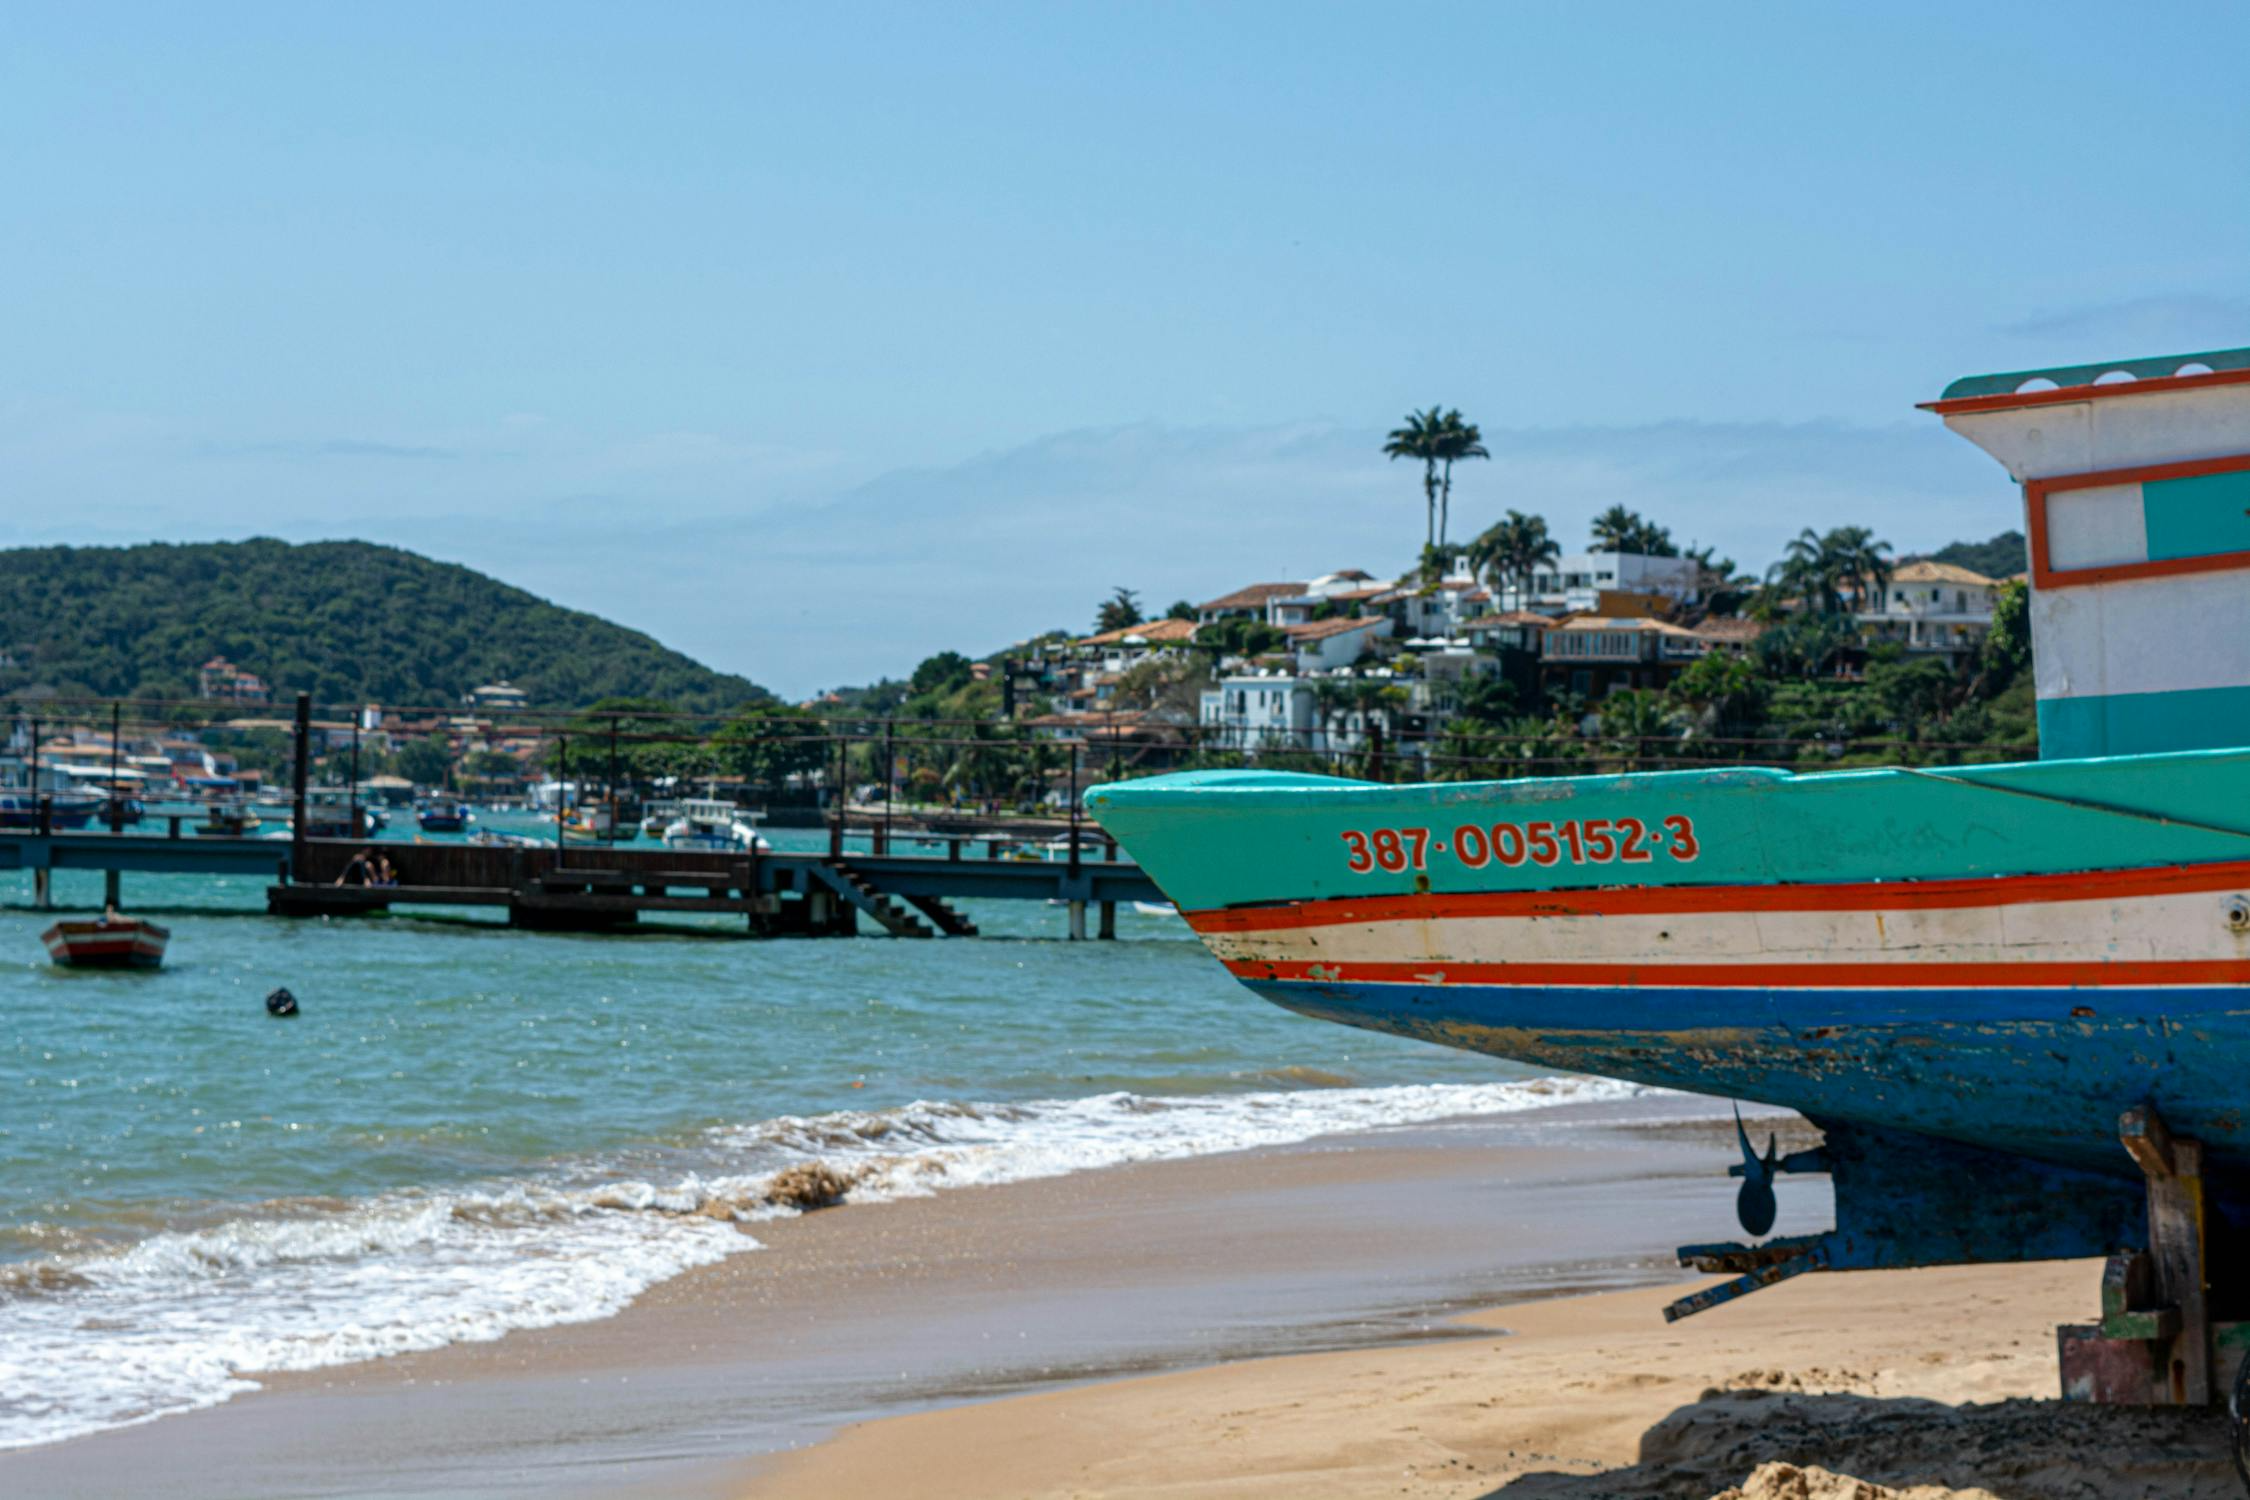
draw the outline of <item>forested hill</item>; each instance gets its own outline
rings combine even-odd
[[[452,705],[473,687],[506,679],[526,691],[532,707],[572,707],[622,695],[666,700],[686,709],[714,710],[770,697],[747,679],[711,670],[645,635],[586,613],[561,608],[465,567],[434,561],[403,550],[359,542],[288,543],[256,538],[245,542],[0,549],[0,696],[44,688],[66,695],[192,697],[201,664],[219,655],[270,684],[277,704],[301,690],[323,703],[369,702],[401,706]]]

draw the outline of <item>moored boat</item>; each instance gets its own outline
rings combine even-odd
[[[129,916],[107,915],[99,919],[56,922],[41,934],[51,960],[60,966],[90,968],[156,968],[162,965],[170,932],[158,924]]]
[[[207,804],[204,817],[195,827],[196,835],[206,837],[253,837],[261,827],[263,821],[248,802],[239,798],[215,799]]]
[[[701,852],[763,852],[771,847],[758,833],[750,816],[731,802],[716,798],[686,798],[678,802],[679,814],[663,833],[663,845],[670,850]]]
[[[417,825],[425,832],[455,833],[464,831],[475,819],[468,805],[458,799],[441,797],[427,800],[416,808]]]

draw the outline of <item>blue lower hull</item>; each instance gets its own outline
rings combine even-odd
[[[1819,1118],[1925,1134],[2137,1181],[2137,1169],[2116,1141],[2117,1117],[2133,1105],[2154,1102],[2174,1132],[2203,1140],[2211,1167],[2222,1173],[2250,1172],[2250,995],[2237,988],[2134,990],[1786,990],[1555,989],[1245,981],[1265,997],[1305,1015],[1562,1069],[1785,1106]]]

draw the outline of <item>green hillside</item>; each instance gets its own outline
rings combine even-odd
[[[266,679],[279,702],[302,690],[321,703],[370,702],[402,706],[452,705],[476,685],[507,679],[526,691],[533,707],[568,707],[622,695],[666,700],[687,709],[714,710],[770,697],[747,679],[714,671],[644,635],[589,614],[563,609],[470,569],[363,542],[286,543],[258,538],[246,542],[0,549],[0,696],[47,688],[64,695],[186,697],[195,694],[199,665],[217,654]]]

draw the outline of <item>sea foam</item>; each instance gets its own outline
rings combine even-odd
[[[654,1283],[759,1245],[744,1227],[840,1191],[857,1203],[1298,1142],[1313,1137],[1634,1096],[1633,1085],[1574,1078],[1188,1096],[1106,1095],[1009,1103],[918,1102],[890,1109],[786,1117],[713,1129],[694,1146],[652,1154],[662,1173],[634,1175],[624,1163],[594,1159],[560,1163],[539,1178],[463,1189],[260,1205],[208,1227],[154,1234],[124,1248],[0,1265],[0,1449],[42,1443],[215,1404],[255,1387],[255,1373],[318,1368],[613,1315]]]

